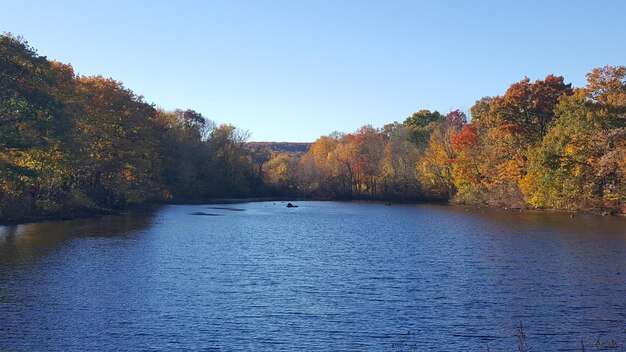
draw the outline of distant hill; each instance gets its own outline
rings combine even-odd
[[[246,147],[253,150],[260,150],[266,148],[270,150],[275,153],[297,153],[295,154],[305,153],[309,150],[311,143],[284,142],[246,142]]]

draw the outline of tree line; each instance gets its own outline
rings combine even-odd
[[[386,199],[451,202],[455,203],[518,208],[541,208],[619,213],[626,213],[626,66],[607,66],[592,70],[587,76],[587,86],[574,88],[560,76],[548,75],[545,79],[532,82],[527,78],[513,84],[500,96],[481,98],[470,108],[471,122],[462,111],[456,110],[444,115],[436,111],[420,110],[400,123],[395,122],[378,129],[368,125],[351,134],[335,133],[321,137],[312,144],[309,151],[301,157],[286,154],[274,155],[265,167],[268,182],[293,195],[354,199]]]
[[[244,146],[247,133],[227,124],[217,125],[193,110],[164,111],[150,104],[117,81],[99,76],[76,76],[71,66],[42,57],[22,39],[11,35],[1,35],[0,40],[0,219],[6,221],[46,215],[68,215],[122,209],[135,204],[164,200],[177,201],[199,201],[217,197],[244,197],[255,193],[259,183],[248,151]]]
[[[470,110],[471,120],[459,110],[443,114],[422,109],[404,120],[377,128],[367,125],[352,133],[333,133],[315,140],[306,152],[287,153],[256,145],[252,149],[246,146],[247,133],[229,124],[218,125],[192,110],[165,111],[150,104],[117,81],[99,76],[76,75],[71,66],[42,57],[21,38],[6,34],[0,36],[0,219],[8,221],[30,217],[103,212],[156,201],[198,202],[211,199],[271,196],[344,199],[373,199],[448,202],[483,205],[601,211],[626,213],[626,67],[602,67],[589,72],[586,87],[573,88],[561,77],[550,75],[533,83],[528,79],[512,84],[502,96],[481,98]]]

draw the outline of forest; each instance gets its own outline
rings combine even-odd
[[[403,120],[377,128],[367,125],[352,133],[335,132],[317,139],[308,147],[276,148],[260,143],[246,144],[249,133],[229,124],[217,124],[193,110],[164,111],[110,77],[76,75],[71,66],[42,57],[21,37],[0,34],[0,221],[7,222],[48,217],[106,213],[138,205],[160,202],[199,202],[223,198],[274,197],[313,199],[354,199],[452,203],[502,207],[571,210],[619,214],[626,213],[626,66],[607,66],[591,70],[584,87],[574,87],[559,76],[551,75],[533,82],[527,78],[512,84],[501,96],[479,98],[467,113],[457,110],[446,113],[422,109]]]

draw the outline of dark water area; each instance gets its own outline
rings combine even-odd
[[[472,210],[458,207],[327,202],[300,202],[291,210],[279,201],[241,204],[166,206],[150,213],[0,227],[0,351],[157,351],[161,350],[202,351],[318,351],[518,351],[518,328],[523,322],[527,344],[534,351],[580,351],[583,343],[587,350],[626,350],[626,218],[552,213]]]

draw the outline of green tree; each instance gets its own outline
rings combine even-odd
[[[57,88],[56,75],[50,62],[44,57],[37,54],[23,39],[9,35],[0,35],[0,217],[18,217],[28,214],[38,213],[45,210],[54,211],[58,206],[50,197],[56,194],[65,170],[63,164],[62,143],[71,127],[71,123],[64,111],[63,103],[55,96]]]
[[[210,168],[207,172],[207,178],[212,181],[207,187],[209,193],[207,195],[213,197],[244,197],[251,195],[251,187],[255,179],[255,175],[249,153],[245,147],[245,143],[248,137],[248,132],[237,129],[235,126],[228,124],[223,124],[213,129],[209,137],[206,142],[210,157]]]
[[[616,67],[607,66],[595,69],[587,75],[588,82],[585,88],[577,89],[572,96],[565,96],[560,99],[556,112],[559,118],[554,126],[545,137],[542,144],[531,152],[529,171],[521,184],[529,203],[536,207],[545,207],[567,209],[590,209],[623,212],[626,201],[625,179],[626,149],[626,68],[622,66]]]
[[[428,143],[430,134],[443,119],[443,116],[437,111],[432,112],[429,110],[423,109],[416,112],[406,119],[404,120],[403,124],[411,134],[412,141],[422,150],[425,149]]]
[[[160,198],[162,190],[158,179],[160,164],[159,156],[156,151],[159,142],[157,133],[156,109],[114,80],[98,76],[94,77],[78,77],[73,108],[78,137],[74,158],[75,168],[77,172],[76,181],[80,189],[84,190],[86,196],[100,206],[108,208],[124,206]]]

